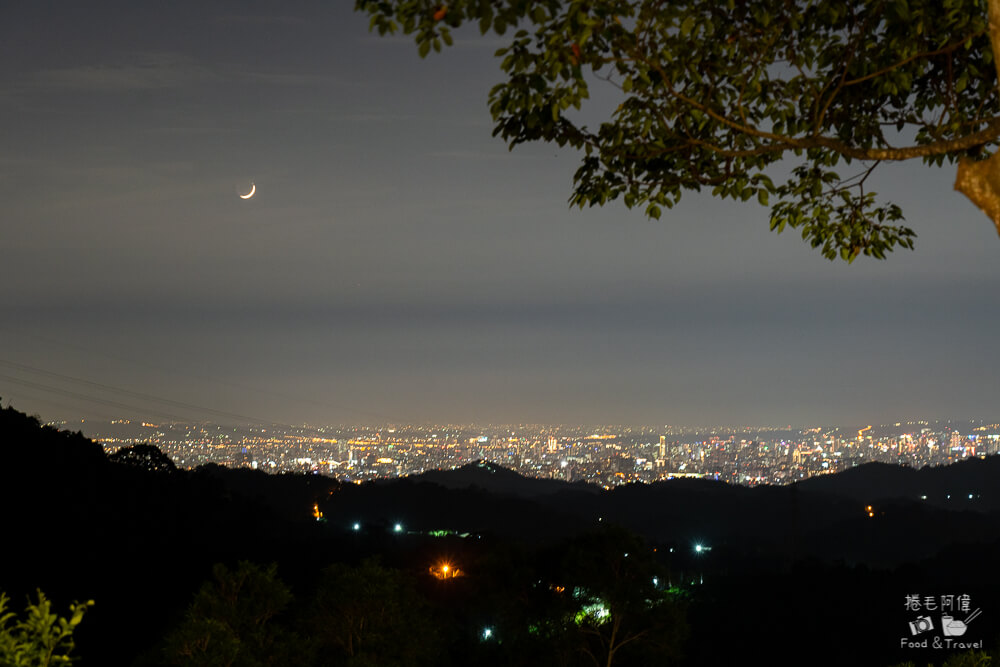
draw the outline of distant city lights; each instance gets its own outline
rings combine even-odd
[[[716,480],[748,486],[787,484],[812,477],[837,473],[874,461],[919,469],[1000,454],[1000,423],[968,423],[968,428],[956,429],[956,424],[919,421],[848,428],[730,428],[692,429],[675,427],[639,428],[619,426],[591,427],[530,425],[518,426],[357,426],[323,427],[274,425],[235,427],[201,423],[151,423],[125,417],[100,423],[89,420],[90,436],[99,439],[109,453],[133,444],[148,443],[160,448],[180,468],[190,470],[209,463],[274,472],[322,474],[351,484],[457,468],[474,463],[492,475],[505,468],[527,477],[586,483],[609,490],[622,485],[685,478]],[[956,494],[977,502],[978,493],[961,490]],[[927,500],[926,495],[914,494],[913,498]]]

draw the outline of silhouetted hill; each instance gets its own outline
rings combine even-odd
[[[95,599],[97,603],[78,632],[80,651],[87,659],[83,664],[123,664],[157,637],[150,633],[169,624],[182,612],[199,583],[209,575],[213,563],[246,558],[263,561],[276,560],[297,549],[306,554],[318,543],[312,505],[338,486],[334,480],[312,476],[256,476],[248,482],[241,471],[147,469],[125,456],[126,463],[110,462],[100,445],[76,433],[59,432],[9,407],[0,411],[0,524],[4,530],[4,546],[0,550],[0,590],[9,594],[17,610],[28,595],[41,588],[62,610],[73,600]]]
[[[868,463],[835,475],[825,475],[804,480],[795,484],[806,493],[818,492],[850,498],[862,504],[877,504],[883,501],[904,499],[926,503],[943,509],[981,511],[1000,511],[1000,456],[991,456],[984,459],[973,458],[947,466],[927,467],[917,470],[908,467],[879,463]]]
[[[533,498],[568,491],[588,492],[596,494],[600,492],[600,487],[581,482],[571,483],[559,480],[524,477],[518,473],[488,461],[480,460],[451,470],[433,470],[408,477],[415,482],[426,482],[452,489],[480,489],[491,493],[529,498]]]
[[[889,567],[930,557],[948,545],[959,543],[992,543],[1000,532],[1000,515],[978,499],[989,491],[976,493],[973,501],[945,500],[945,489],[992,489],[1000,482],[996,459],[976,460],[948,467],[918,471],[879,463],[789,486],[743,487],[710,480],[677,479],[650,484],[632,484],[606,491],[593,486],[527,478],[494,464],[481,463],[353,488],[330,503],[327,513],[339,522],[386,525],[398,521],[421,530],[444,529],[475,533],[495,533],[509,539],[536,541],[554,540],[601,523],[618,523],[652,540],[686,549],[699,542],[745,553],[769,553],[784,559],[808,557]],[[918,489],[941,493],[941,502],[921,501]],[[871,517],[867,505],[874,505]]]
[[[3,467],[10,471],[39,466],[43,469],[58,468],[60,472],[78,466],[85,468],[105,463],[104,448],[77,432],[60,431],[51,427],[42,425],[38,418],[30,416],[9,407],[0,410],[0,443],[4,444],[3,457]]]

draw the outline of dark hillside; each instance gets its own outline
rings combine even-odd
[[[569,483],[561,480],[543,479],[525,477],[515,472],[488,461],[477,461],[452,470],[431,470],[409,478],[415,481],[429,483],[452,489],[469,488],[479,489],[494,494],[532,498],[570,491],[575,491],[583,493],[599,494],[602,488],[585,483]]]
[[[911,468],[881,463],[869,463],[835,475],[820,476],[798,482],[796,486],[807,492],[817,492],[847,497],[863,504],[869,504],[891,499],[903,499],[918,501],[945,509],[965,511],[1000,511],[1000,456],[990,456],[985,459],[973,458],[942,467],[928,467],[917,470]]]
[[[44,590],[62,609],[73,600],[94,599],[97,603],[78,632],[80,652],[96,664],[114,664],[113,656],[131,656],[151,640],[149,631],[179,614],[215,562],[247,558],[273,559],[296,542],[305,542],[318,529],[311,512],[312,504],[338,486],[333,480],[302,476],[258,479],[259,489],[240,483],[241,474],[211,470],[162,472],[109,461],[100,445],[77,434],[56,431],[11,408],[0,410],[0,438],[3,460],[0,470],[0,525],[4,525],[6,546],[0,552],[0,589],[8,593],[17,607],[36,589]]]

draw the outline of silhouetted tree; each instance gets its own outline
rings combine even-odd
[[[140,468],[152,472],[172,472],[176,471],[176,466],[172,460],[157,447],[153,445],[142,443],[121,448],[107,457],[111,462]]]
[[[168,664],[245,667],[297,664],[287,632],[272,620],[293,600],[290,591],[278,577],[276,564],[265,568],[243,560],[233,571],[220,563],[213,568],[213,580],[204,584],[198,592],[182,624],[167,637],[164,656]]]
[[[338,564],[330,565],[321,576],[309,618],[312,632],[325,659],[353,666],[369,665],[383,667],[435,664],[439,646],[436,632],[429,614],[429,605],[416,591],[412,581],[404,572],[383,566],[370,558],[357,566]]]
[[[43,425],[38,417],[28,415],[9,406],[0,410],[0,443],[3,447],[4,466],[0,473],[9,470],[14,478],[24,478],[24,469],[44,466],[48,469],[55,467],[62,469],[83,466],[99,466],[107,462],[101,445],[85,437],[79,432],[60,431],[50,426]]]
[[[681,608],[659,583],[665,579],[654,559],[652,549],[638,537],[619,528],[610,528],[603,532],[581,537],[570,542],[560,565],[561,590],[572,613],[570,632],[578,637],[578,647],[596,667],[610,667],[614,664],[664,664],[679,656],[681,643],[688,633]]]

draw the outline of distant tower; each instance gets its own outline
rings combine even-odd
[[[548,453],[554,453],[558,451],[558,443],[557,439],[553,436],[549,436],[547,440]]]
[[[661,435],[659,438],[658,453],[656,460],[656,468],[662,468],[666,467],[666,461],[667,457],[666,452],[666,437]]]
[[[236,467],[249,467],[251,459],[250,454],[247,447],[242,446],[239,451],[236,458]]]

